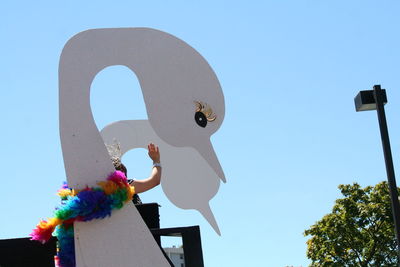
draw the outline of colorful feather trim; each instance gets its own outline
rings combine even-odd
[[[111,215],[112,210],[122,208],[125,203],[131,200],[135,192],[134,188],[128,184],[127,179],[123,172],[116,171],[104,181],[98,183],[99,187],[93,188],[87,187],[81,190],[77,191],[68,187],[67,183],[64,183],[58,193],[61,199],[61,204],[54,212],[54,217],[47,220],[41,220],[30,235],[32,240],[36,240],[45,243],[51,238],[52,234],[58,238],[58,251],[55,260],[57,266],[64,267],[75,267],[74,233],[73,224],[76,221],[89,221],[95,219],[101,219]]]

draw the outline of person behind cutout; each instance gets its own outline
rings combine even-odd
[[[128,179],[129,184],[135,187],[135,193],[132,200],[134,204],[143,204],[140,198],[137,194],[147,191],[159,185],[161,181],[161,171],[160,156],[159,147],[151,142],[148,146],[148,154],[150,158],[153,162],[153,164],[150,176],[148,178],[141,180],[132,179]],[[116,170],[121,171],[127,176],[127,169],[125,165],[121,163],[121,158],[122,154],[120,149],[120,145],[114,140],[113,145],[106,145]]]
[[[161,171],[160,156],[159,147],[151,142],[148,146],[148,154],[150,158],[153,162],[152,170],[150,175],[147,179],[139,180],[132,179],[128,179],[129,184],[135,187],[135,193],[132,199],[134,204],[143,204],[138,194],[149,190],[159,185],[161,181]],[[106,145],[107,148],[116,170],[121,171],[127,176],[127,169],[125,165],[121,161],[122,153],[120,148],[120,144],[115,140],[114,140],[112,145]],[[161,240],[159,236],[155,237],[157,244],[171,267],[175,266],[174,265],[161,246]]]

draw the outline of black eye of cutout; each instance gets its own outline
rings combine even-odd
[[[205,128],[207,124],[207,119],[205,115],[201,112],[199,112],[199,111],[195,113],[195,120],[197,124],[201,127]]]

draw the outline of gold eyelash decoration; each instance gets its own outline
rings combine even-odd
[[[205,116],[206,117],[208,122],[211,122],[215,120],[217,116],[213,113],[212,108],[206,103],[205,103],[198,101],[194,101],[194,102],[196,106],[196,112],[202,112]]]

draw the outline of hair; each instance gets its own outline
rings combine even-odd
[[[121,163],[117,165],[115,163],[114,165],[115,169],[119,171],[122,171],[125,175],[126,177],[127,175],[127,169],[125,165]]]

